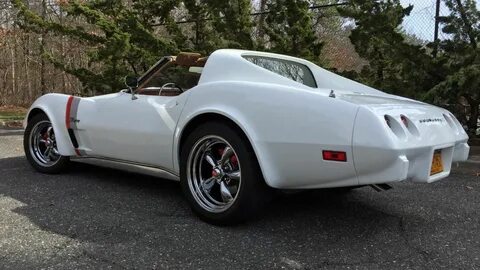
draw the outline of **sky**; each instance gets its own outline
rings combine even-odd
[[[418,37],[424,40],[432,41],[434,34],[435,14],[435,10],[436,0],[401,0],[402,5],[406,7],[411,3],[414,7],[410,15],[411,16],[406,17],[404,21],[403,26],[408,33],[414,34]],[[447,7],[443,4],[441,4],[440,11],[440,15],[448,15],[449,12]],[[477,2],[477,7],[480,8],[480,0],[476,0]],[[439,33],[439,37],[442,38],[442,34],[440,29]]]

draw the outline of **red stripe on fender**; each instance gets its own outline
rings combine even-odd
[[[71,121],[70,116],[71,112],[71,108],[74,97],[72,96],[70,96],[67,102],[66,109],[65,120],[66,128],[69,129],[70,127],[70,123]]]

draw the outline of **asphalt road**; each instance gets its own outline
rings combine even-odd
[[[343,194],[330,190],[315,191],[280,197],[272,203],[261,218],[249,223],[234,227],[216,227],[203,223],[192,214],[182,196],[178,183],[84,164],[76,164],[69,173],[53,176],[36,173],[30,168],[21,152],[21,138],[17,136],[0,136],[0,269],[232,269],[449,269],[480,269],[480,178],[475,173],[480,171],[479,163],[464,164],[455,169],[450,178],[431,184],[396,183],[393,190],[378,193],[367,187]]]

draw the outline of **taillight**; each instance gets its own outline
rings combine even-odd
[[[443,114],[443,116],[447,123],[454,131],[458,131],[456,126],[451,117],[445,114]]]
[[[406,127],[408,128],[408,120],[406,116],[402,115],[400,115],[400,118],[402,122],[405,126]]]
[[[462,125],[456,118],[453,114],[449,113],[445,114],[443,114],[443,116],[448,124],[452,129],[454,131],[458,134],[459,133],[465,134],[464,128]]]
[[[346,156],[346,152],[338,151],[323,150],[323,158],[324,160],[335,161],[346,162],[347,160]]]
[[[390,129],[397,137],[401,139],[405,139],[406,138],[406,134],[402,126],[402,125],[398,119],[399,118],[394,118],[393,116],[386,114],[388,115],[384,115],[384,120],[385,118],[386,123]]]
[[[400,115],[400,118],[402,122],[409,132],[413,135],[418,137],[419,136],[420,136],[419,130],[417,128],[414,122],[410,120],[407,116],[403,115]]]
[[[450,113],[450,116],[453,121],[457,127],[457,128],[461,133],[465,134],[465,132],[464,127],[452,113]]]
[[[391,124],[390,118],[386,115],[385,114],[384,118],[386,122],[387,125],[391,128],[392,127]]]

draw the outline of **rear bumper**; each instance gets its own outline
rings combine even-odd
[[[358,179],[359,185],[374,184],[406,180],[424,183],[430,183],[446,177],[450,174],[452,163],[467,160],[470,148],[467,143],[468,137],[458,121],[446,110],[428,105],[417,104],[413,105],[392,106],[384,105],[371,105],[360,108],[356,118],[352,144],[355,168]],[[441,153],[442,171],[431,175],[432,161],[436,151]]]
[[[465,142],[463,142],[455,144],[454,148],[453,157],[453,162],[457,162],[466,161],[468,158],[470,150],[470,146]]]
[[[375,184],[400,181],[405,180],[410,180],[414,182],[429,183],[437,181],[446,177],[450,174],[452,163],[467,160],[470,148],[466,142],[458,142],[456,143],[421,147],[406,149],[389,150],[371,149],[363,149],[373,155],[381,155],[384,162],[379,162],[380,164],[371,165],[369,170],[357,171],[358,180],[360,185],[371,184]],[[440,151],[442,159],[443,171],[432,175],[430,174],[433,157],[435,151]]]

